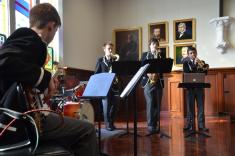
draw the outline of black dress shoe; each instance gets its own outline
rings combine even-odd
[[[115,130],[114,129],[114,127],[106,127],[106,130],[111,131]]]
[[[188,131],[190,129],[191,125],[187,124],[189,125],[186,125],[183,129],[184,131]]]
[[[195,126],[191,125],[193,124],[188,124],[187,126],[182,129],[185,131],[195,131]]]
[[[205,132],[209,132],[209,129],[205,127],[199,127],[199,131]]]
[[[149,127],[148,130],[148,134],[152,134],[159,133],[160,132],[160,128],[158,127]]]
[[[189,125],[190,126],[184,127],[184,131],[191,132],[195,131],[195,126]]]
[[[114,123],[109,123],[111,124],[107,124],[106,129],[106,130],[111,131],[115,130],[117,128],[112,124]]]

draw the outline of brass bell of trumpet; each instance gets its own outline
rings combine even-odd
[[[198,58],[195,59],[198,65],[198,69],[199,69],[203,71],[207,71],[209,69],[209,65],[205,63],[205,61]]]

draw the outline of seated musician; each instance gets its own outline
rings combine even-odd
[[[141,83],[144,88],[144,94],[146,102],[147,124],[149,133],[155,133],[159,132],[160,128],[159,122],[160,120],[160,111],[161,103],[163,92],[164,83],[162,74],[152,73],[147,73],[147,74],[143,76]],[[159,46],[159,42],[156,38],[152,38],[149,43],[149,45],[150,51],[146,52],[144,52],[141,59],[142,63],[146,60],[151,59],[158,59],[163,58],[163,54],[158,50]]]
[[[47,52],[47,45],[52,41],[57,30],[61,25],[61,19],[56,9],[50,3],[42,3],[33,7],[30,11],[29,21],[30,23],[30,28],[20,28],[13,32],[5,42],[0,50],[0,98],[2,98],[7,89],[15,82],[19,82],[25,87],[35,88],[42,93],[48,88],[48,95],[53,95],[55,92],[58,85],[56,79],[52,78],[51,73],[44,69],[43,66],[46,60]],[[60,127],[53,131],[47,132],[47,130],[51,130],[62,121],[59,116],[50,112],[49,115],[43,117],[37,116],[40,125],[37,125],[40,132],[40,141],[55,142],[69,149],[77,156],[93,156],[97,155],[96,136],[94,125],[90,123],[72,118],[67,117],[63,117],[64,121]],[[5,138],[1,135],[0,140],[0,144],[7,140],[12,140],[16,141],[15,138]],[[18,102],[16,106],[20,107]],[[36,116],[34,116],[36,122]],[[3,127],[0,127],[1,131]]]
[[[115,81],[114,83],[116,84],[113,84],[111,89],[107,98],[103,99],[102,98],[103,108],[103,113],[105,125],[107,130],[112,131],[116,129],[116,128],[114,125],[115,113],[116,115],[117,110],[118,100],[118,96],[115,96],[116,93],[117,95],[118,89],[113,85],[117,85]],[[119,60],[119,56],[116,54],[117,55],[112,54],[113,49],[113,45],[111,42],[107,42],[103,44],[103,50],[105,54],[105,55],[99,58],[98,58],[95,69],[95,74],[99,73],[110,72],[111,74],[112,70],[112,63],[113,61],[117,61]]]
[[[205,123],[204,104],[204,89],[202,88],[191,88],[187,89],[187,124],[184,130],[188,130],[193,131],[195,130],[195,98],[197,102],[198,112],[198,127],[200,131],[207,131],[209,130],[205,127]],[[183,65],[183,69],[184,73],[201,73],[205,72],[206,73],[209,67],[210,66],[203,61],[198,59],[197,56],[197,52],[196,48],[192,47],[188,47],[187,53],[188,51],[188,57],[187,61],[184,61]]]

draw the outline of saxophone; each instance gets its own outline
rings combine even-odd
[[[114,92],[119,90],[118,87],[118,81],[119,81],[117,76],[114,78],[113,85],[112,89]],[[120,57],[118,54],[115,54],[111,53],[110,57],[111,55],[111,60],[115,61],[119,61]],[[109,70],[110,74],[112,71],[112,65]]]
[[[150,84],[155,85],[156,84],[158,79],[158,75],[155,73],[148,73],[147,76],[148,74],[149,82]]]
[[[115,61],[119,61],[120,57],[118,54],[115,54],[111,53],[111,58]]]

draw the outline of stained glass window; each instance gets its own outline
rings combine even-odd
[[[29,12],[30,8],[36,4],[36,1],[34,0],[15,0],[15,16],[16,22],[15,20],[16,25],[15,27],[16,29],[22,27],[29,27]]]

